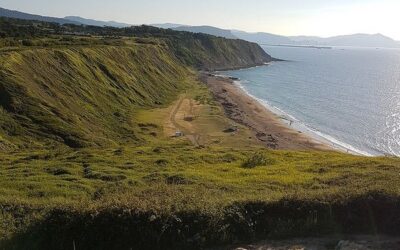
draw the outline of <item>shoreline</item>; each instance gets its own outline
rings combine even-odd
[[[241,84],[239,79],[228,75],[218,74],[207,74],[208,78],[212,76],[220,81],[225,81],[229,84],[234,86],[238,90],[234,92],[242,92],[242,94],[252,99],[264,108],[264,112],[268,113],[268,116],[275,116],[274,118],[278,120],[285,128],[293,132],[302,134],[302,138],[300,139],[300,143],[304,142],[304,137],[308,139],[313,145],[304,145],[299,148],[295,147],[296,150],[301,149],[306,146],[306,149],[319,150],[337,151],[354,155],[373,157],[374,155],[359,150],[328,135],[326,135],[314,129],[308,127],[300,122],[295,118],[276,107],[272,106],[265,101],[254,96],[247,92],[245,88]],[[239,121],[238,122],[254,130],[253,126],[249,126]],[[284,147],[278,149],[293,149],[292,147]],[[292,138],[297,142],[298,142],[298,138]],[[214,95],[215,96],[214,90],[212,91]],[[222,73],[219,70],[218,73]],[[228,115],[229,118],[233,119]]]
[[[345,153],[355,155],[373,157],[374,155],[357,149],[350,145],[340,141],[333,137],[329,135],[324,134],[315,129],[311,128],[304,124],[294,117],[280,109],[278,107],[272,106],[266,101],[256,97],[247,92],[247,91],[241,83],[239,78],[233,82],[237,87],[241,89],[244,93],[257,101],[265,107],[269,111],[273,113],[278,116],[282,123],[283,123],[290,128],[299,131],[312,138],[318,142],[326,145],[332,149]]]
[[[227,116],[234,121],[251,129],[256,139],[262,143],[267,147],[272,149],[287,150],[314,150],[333,151],[338,150],[325,143],[321,142],[312,137],[285,124],[280,117],[261,103],[255,98],[250,95],[237,84],[237,79],[230,77],[204,73],[201,73],[202,81],[207,84],[214,96],[215,100],[219,102],[223,107]]]

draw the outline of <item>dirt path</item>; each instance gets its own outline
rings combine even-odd
[[[189,139],[193,144],[193,145],[198,146],[200,145],[200,140],[201,136],[199,134],[195,133],[193,129],[188,126],[183,125],[182,123],[186,123],[188,122],[184,121],[185,114],[183,118],[179,118],[178,114],[182,109],[184,102],[189,102],[189,113],[186,115],[190,115],[193,116],[193,100],[186,98],[186,96],[181,96],[170,114],[169,119],[171,124],[172,124],[176,131],[180,131],[184,133],[185,137]]]

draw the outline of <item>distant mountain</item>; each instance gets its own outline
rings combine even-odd
[[[234,35],[233,35],[231,30],[222,29],[210,26],[179,26],[181,27],[176,27],[172,29],[179,31],[183,31],[197,33],[203,33],[225,38],[232,39],[237,39],[239,38]]]
[[[102,26],[100,27],[106,26],[117,27],[121,28],[124,27],[128,27],[132,26],[131,24],[121,23],[113,21],[102,21],[90,19],[83,18],[78,16],[68,16],[63,19],[65,19],[80,23],[87,25],[98,26]]]
[[[20,19],[31,20],[35,20],[40,21],[57,23],[64,24],[68,23],[80,25],[82,23],[75,21],[62,18],[49,17],[45,16],[35,15],[17,11],[0,8],[0,17],[16,18]]]
[[[320,45],[324,43],[324,38],[319,37],[315,36],[289,36],[288,38],[292,40],[294,42],[299,44],[308,45]]]
[[[89,19],[84,18],[76,16],[69,16],[64,18],[60,18],[44,16],[25,13],[23,12],[1,8],[0,9],[0,17],[16,18],[20,19],[41,21],[57,23],[62,24],[71,23],[69,24],[84,25],[102,26],[123,27],[128,27],[133,25],[111,21],[101,21]]]
[[[381,34],[372,34],[374,35],[366,34],[354,34],[352,35],[348,35],[331,37],[329,38],[323,39],[323,42],[329,45],[336,46],[349,46],[370,47],[399,47],[399,42],[396,41],[391,38],[385,36]]]
[[[303,46],[311,45],[324,46],[343,46],[366,47],[400,48],[400,42],[392,39],[381,34],[358,34],[339,36],[325,38],[314,36],[284,36],[260,32],[256,33],[252,33],[236,30],[230,30],[209,26],[181,26],[173,28],[174,30],[194,32],[195,33],[202,33],[233,39],[240,39],[265,45],[292,45]]]
[[[230,30],[209,26],[190,26],[172,23],[166,23],[162,24],[151,24],[151,26],[166,29],[173,29],[179,31],[186,31],[196,33],[203,33],[231,39],[241,39],[260,44],[273,45],[311,45],[334,46],[374,47],[395,48],[400,48],[400,42],[390,38],[381,34],[358,34],[339,36],[324,38],[313,36],[284,36],[260,32],[256,33],[252,33],[236,30]],[[53,22],[61,24],[72,23],[70,24],[101,26],[124,27],[133,26],[129,24],[110,21],[102,21],[84,18],[76,16],[70,16],[63,18],[59,18],[30,14],[22,12],[0,8],[0,17],[19,18],[19,19],[43,21],[48,22]]]
[[[260,44],[274,45],[293,44],[294,42],[289,38],[285,36],[283,36],[267,33],[261,33],[263,32],[255,33],[251,33],[242,31],[234,30],[233,29],[232,34],[235,36],[241,39]]]
[[[184,26],[186,25],[171,23],[163,23],[161,24],[150,24],[150,26],[166,29],[171,29],[183,26]]]

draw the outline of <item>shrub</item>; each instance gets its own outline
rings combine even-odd
[[[30,40],[22,40],[22,45],[25,46],[32,46],[35,44]]]
[[[191,184],[193,184],[193,182],[180,175],[172,175],[174,176],[170,176],[166,178],[166,183],[168,184],[183,185],[188,184],[186,185]]]
[[[160,166],[167,166],[169,162],[167,160],[163,159],[160,159],[155,162],[155,163]]]
[[[254,168],[258,166],[264,166],[268,164],[272,164],[272,160],[269,159],[265,157],[265,155],[261,153],[255,153],[255,154],[249,157],[243,162],[242,167],[247,168]]]
[[[58,167],[54,168],[49,168],[45,170],[50,174],[52,174],[56,176],[63,175],[70,175],[71,173],[71,172],[64,168]]]

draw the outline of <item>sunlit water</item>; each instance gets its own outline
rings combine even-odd
[[[400,50],[380,49],[345,48],[321,49],[274,47],[263,47],[273,57],[288,60],[284,62],[275,62],[267,66],[235,71],[229,71],[227,74],[241,79],[241,85],[247,92],[290,119],[295,121],[298,127],[304,127],[316,134],[336,144],[366,155],[375,155],[390,154],[400,156]]]

